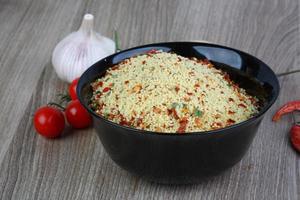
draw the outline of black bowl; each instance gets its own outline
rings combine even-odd
[[[248,149],[253,140],[262,119],[265,113],[277,99],[279,92],[279,85],[277,77],[271,69],[264,63],[258,59],[248,54],[241,51],[219,45],[195,42],[170,42],[145,45],[125,50],[107,57],[94,64],[81,76],[77,88],[78,99],[93,117],[94,126],[101,141],[105,149],[111,158],[120,166],[130,172],[154,181],[164,183],[195,183],[206,177],[218,174],[239,162]],[[89,108],[89,101],[92,94],[92,90],[90,84],[97,78],[103,75],[106,69],[114,65],[127,58],[147,52],[152,49],[159,49],[165,51],[170,51],[186,57],[193,57],[210,60],[216,67],[221,68],[229,73],[231,78],[249,93],[256,96],[260,99],[261,108],[259,113],[246,121],[221,129],[211,131],[190,133],[180,135],[176,134],[160,134],[153,132],[145,131],[119,125],[103,118],[99,116]]]

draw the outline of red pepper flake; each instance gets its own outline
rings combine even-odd
[[[180,119],[179,118],[179,117],[175,109],[173,109],[173,115],[176,120]]]
[[[133,116],[136,116],[137,115],[136,111],[133,110],[132,112]]]
[[[122,61],[121,64],[127,64],[129,62],[126,58],[126,60]]]
[[[230,119],[227,120],[227,125],[230,125],[235,123],[237,121]]]
[[[110,69],[113,70],[118,70],[119,68],[119,66],[117,65],[115,66],[114,66]]]
[[[102,87],[103,86],[103,82],[101,81],[97,83],[97,86]]]
[[[109,120],[113,120],[115,116],[115,115],[110,113],[109,115],[108,113],[108,118]]]
[[[142,118],[138,118],[137,121],[137,126],[139,126],[143,123],[143,119]]]
[[[123,83],[128,84],[130,82],[127,80]]]
[[[245,105],[241,103],[242,104],[238,104],[238,106],[245,108],[246,108],[246,105]]]
[[[205,64],[209,64],[207,65],[211,64],[209,60],[208,59],[204,59],[203,62]]]
[[[146,64],[146,61],[145,60],[143,61],[142,62],[143,65]]]
[[[142,117],[143,117],[147,114],[146,113],[142,111],[140,115]]]
[[[154,106],[153,108],[153,112],[157,113],[158,114],[162,113],[161,112],[161,109],[157,107]]]
[[[200,87],[200,84],[197,83],[193,86],[197,88]]]
[[[185,133],[186,128],[188,123],[188,119],[185,117],[183,117],[179,122],[180,125],[177,131],[177,133]]]
[[[171,109],[167,109],[167,110],[168,115],[172,115],[177,121],[179,118],[179,117],[175,109],[173,108]]]
[[[212,129],[217,129],[222,127],[223,126],[222,123],[218,122],[213,122],[211,126]]]
[[[232,87],[235,89],[239,89],[238,85],[233,83],[232,82]]]
[[[130,126],[131,125],[130,121],[129,123],[121,113],[120,116],[121,119],[119,123],[121,125]]]
[[[208,59],[201,59],[203,60],[198,59],[197,62],[198,63],[206,65],[210,65],[211,64]]]
[[[224,94],[224,92],[222,91],[219,92],[222,94]]]
[[[103,92],[107,92],[112,88],[108,87],[105,87],[103,90]]]
[[[136,119],[132,116],[130,120],[130,124],[132,124],[135,120]]]
[[[178,94],[179,89],[180,90],[179,86],[175,86],[175,90]]]
[[[231,102],[234,102],[234,99],[233,98],[229,98],[230,103]]]
[[[148,54],[154,54],[158,53],[158,50],[154,49],[152,49],[146,52]]]
[[[127,126],[130,126],[130,122],[128,122],[125,120],[121,120],[119,123],[119,124],[125,126],[123,125]]]
[[[102,93],[98,94],[95,96],[95,99],[99,99],[102,95]]]
[[[201,128],[202,126],[201,119],[197,117],[197,119],[196,117],[194,121],[196,125],[196,127]]]
[[[227,73],[225,73],[224,78],[226,81],[230,83],[231,82],[230,77]]]
[[[206,87],[209,87],[209,84],[206,84]]]
[[[231,115],[236,113],[236,112],[229,110],[228,113],[229,114]]]
[[[252,97],[249,97],[249,99],[253,105],[254,104],[257,103],[256,99]]]
[[[170,115],[172,114],[172,109],[167,109],[167,114]]]

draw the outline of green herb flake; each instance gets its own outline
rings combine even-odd
[[[194,113],[195,116],[197,117],[201,117],[203,114],[203,112],[197,108],[195,108]]]

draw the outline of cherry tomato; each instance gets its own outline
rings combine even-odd
[[[85,108],[80,104],[79,100],[72,100],[67,106],[65,112],[66,117],[68,122],[72,127],[80,129],[81,128],[85,128],[90,126],[92,122],[92,118],[91,117]]]
[[[65,125],[65,121],[63,113],[58,109],[53,107],[47,106],[43,106],[45,107],[41,107],[35,112],[34,117],[34,126],[37,132],[42,135],[48,138],[53,138],[57,137],[61,135],[64,129]]]
[[[76,91],[77,83],[78,85],[79,78],[76,78],[76,80],[75,78],[69,86],[69,94],[72,100],[78,99]]]
[[[290,139],[293,146],[300,154],[300,125],[295,125],[291,128],[290,135]]]

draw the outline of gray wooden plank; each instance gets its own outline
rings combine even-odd
[[[0,80],[0,90],[1,94],[0,99],[0,128],[2,132],[0,135],[0,162],[6,150],[21,118],[30,99],[38,79],[45,65],[50,59],[52,50],[57,42],[62,36],[71,31],[71,24],[70,23],[76,14],[81,11],[81,2],[74,2],[69,0],[64,2],[48,1],[32,1],[28,3],[3,1],[2,4],[6,5],[1,11],[1,35],[4,41],[1,45],[0,68],[1,79]],[[78,20],[77,25],[81,24]],[[77,11],[72,13],[75,9]],[[11,123],[13,121],[16,123]]]
[[[189,39],[200,40],[207,40],[216,43],[227,45],[250,53],[260,58],[274,69],[278,73],[300,68],[300,66],[294,65],[298,40],[299,16],[299,1],[293,0],[283,0],[246,1],[234,0],[226,1],[220,0],[204,1],[190,0],[188,1],[181,1],[177,8],[175,18],[173,19],[174,23],[169,35],[169,40],[185,40]]]

